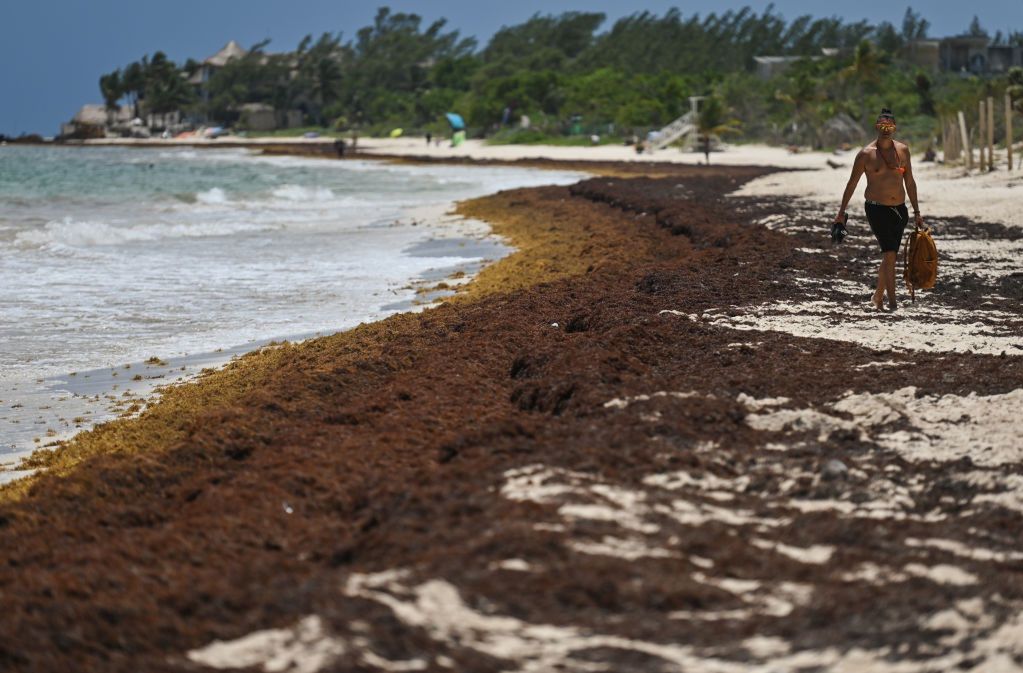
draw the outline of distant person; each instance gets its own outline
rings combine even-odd
[[[345,157],[346,147],[346,143],[344,139],[335,139],[334,146],[335,150],[339,158]]]
[[[429,147],[431,143],[432,138],[432,134],[431,132],[427,132],[425,136],[426,143],[427,147]]]
[[[877,286],[872,298],[872,304],[878,310],[882,310],[885,293],[888,298],[888,308],[893,311],[897,307],[895,289],[895,266],[901,239],[908,221],[908,213],[905,203],[907,193],[913,209],[916,227],[923,227],[924,223],[919,211],[916,182],[913,176],[908,144],[893,139],[897,127],[895,118],[890,109],[883,108],[876,121],[877,138],[859,152],[854,162],[851,175],[844,192],[840,208],[834,222],[844,222],[846,208],[858,184],[861,175],[866,174],[865,207],[866,217],[882,251],[882,260],[879,268]]]

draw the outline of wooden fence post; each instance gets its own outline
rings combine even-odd
[[[962,154],[960,146],[960,141],[954,116],[946,118],[945,123],[946,132],[948,136],[950,157],[946,157],[946,162],[950,161],[957,161],[962,158]]]
[[[986,148],[987,144],[986,139],[987,135],[986,130],[986,123],[987,119],[986,110],[986,101],[982,99],[979,103],[979,113],[977,130],[978,134],[977,141],[977,145],[979,152],[979,162],[978,167],[981,172],[986,171]]]
[[[1012,102],[1010,93],[1007,91],[1005,95],[1005,126],[1008,170],[1012,171],[1013,136],[1012,125]]]
[[[994,97],[990,95],[987,99],[987,137],[986,142],[988,146],[988,162],[987,167],[989,172],[995,170],[993,152],[994,154]]]
[[[964,112],[960,110],[958,114],[959,129],[961,135],[963,151],[965,152],[966,158],[965,165],[968,171],[973,169],[973,159],[972,150],[969,141]]]
[[[955,115],[954,114],[950,120],[949,120],[953,143],[953,151],[957,160],[964,162],[962,138],[957,127]]]
[[[944,162],[947,164],[951,159],[951,150],[948,123],[947,119],[943,116],[940,119],[942,134],[942,147]]]
[[[957,127],[957,123],[954,114],[950,121],[951,128],[954,146],[954,150],[957,160],[965,161],[963,148],[962,137]]]
[[[946,122],[950,141],[952,157],[953,161],[957,161],[962,159],[962,154],[961,150],[959,132],[956,125],[954,114],[952,117],[948,118]]]

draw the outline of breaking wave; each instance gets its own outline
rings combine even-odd
[[[208,190],[200,192],[196,194],[196,200],[201,203],[210,204],[219,204],[228,203],[229,201],[223,189],[215,187]]]
[[[335,199],[335,194],[329,188],[321,187],[312,188],[299,185],[288,184],[274,189],[272,193],[275,198],[286,201],[297,202],[325,202]]]
[[[22,246],[35,247],[66,246],[78,248],[114,245],[135,242],[175,238],[225,236],[240,233],[274,229],[272,226],[232,222],[164,223],[121,226],[99,221],[82,221],[67,217],[60,221],[51,221],[42,228],[20,232],[15,238],[15,243]]]

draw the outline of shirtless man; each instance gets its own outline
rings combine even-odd
[[[867,219],[882,251],[882,259],[878,274],[877,288],[871,300],[877,310],[881,310],[887,292],[889,310],[896,310],[895,282],[895,270],[897,254],[908,219],[908,213],[905,203],[907,193],[913,209],[916,226],[923,227],[923,220],[919,210],[916,185],[913,175],[908,144],[893,140],[897,122],[890,109],[883,108],[876,122],[877,138],[857,154],[835,222],[843,221],[846,208],[858,184],[861,175],[866,174],[865,207]]]

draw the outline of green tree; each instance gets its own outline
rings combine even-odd
[[[132,108],[134,117],[140,116],[140,100],[144,98],[145,80],[145,75],[144,66],[148,60],[144,58],[142,62],[133,62],[126,67],[122,79],[122,88],[129,100],[129,104]]]
[[[594,44],[594,32],[605,21],[605,15],[600,13],[567,12],[557,16],[537,14],[522,24],[501,28],[492,38],[481,54],[482,66],[479,77],[484,78],[504,76],[523,69],[544,70],[565,68]]]
[[[1007,89],[1014,109],[1018,112],[1023,113],[1023,67],[1014,66],[1007,72]]]
[[[855,105],[859,107],[857,116],[862,126],[866,124],[870,115],[869,109],[864,103],[864,89],[878,90],[885,65],[870,41],[864,40],[857,46],[851,63],[841,72],[841,77],[853,86]]]
[[[214,73],[207,84],[210,99],[206,105],[206,113],[211,119],[227,124],[237,121],[240,115],[240,107],[247,103],[262,103],[281,109],[287,107],[291,98],[291,86],[292,58],[288,55],[275,55],[263,53],[270,40],[265,40],[254,45],[244,56],[232,59]]]
[[[918,73],[915,79],[916,90],[920,100],[919,109],[920,114],[928,115],[932,116],[935,115],[935,104],[931,88],[932,86],[930,78],[924,73]]]
[[[143,88],[147,111],[159,114],[164,114],[180,110],[187,106],[195,100],[195,94],[191,87],[187,84],[185,75],[162,51],[157,51],[148,62],[143,73]]]
[[[124,93],[121,75],[121,70],[118,69],[100,77],[99,86],[104,102],[107,113],[108,120],[108,124],[112,123],[112,116],[119,108],[119,102]]]
[[[821,122],[822,83],[816,74],[813,61],[802,61],[793,65],[784,80],[786,86],[776,92],[775,97],[780,101],[787,104],[791,110],[791,120],[788,125],[793,129],[797,141],[808,141],[814,148],[820,145],[819,129]]]
[[[874,40],[881,51],[890,54],[898,54],[905,44],[905,40],[900,32],[889,22],[882,22],[876,29]]]
[[[400,123],[404,125],[426,122],[416,116],[416,99],[431,88],[430,70],[439,62],[471,60],[476,46],[475,40],[460,38],[458,31],[445,32],[446,21],[439,20],[422,29],[422,18],[415,14],[395,13],[384,7],[379,9],[372,25],[359,30],[349,47],[351,51],[350,66],[343,81],[340,98],[351,119],[371,123]]]
[[[974,37],[989,37],[988,33],[982,26],[977,15],[974,15],[967,31],[967,34]]]
[[[930,23],[919,14],[914,11],[908,6],[903,19],[901,35],[903,39],[907,42],[926,39],[928,34]]]
[[[697,131],[705,156],[706,162],[709,166],[709,160],[712,138],[731,133],[737,133],[740,124],[737,120],[728,118],[726,109],[718,96],[712,95],[703,100],[697,119]]]
[[[343,68],[349,55],[348,51],[341,43],[341,35],[334,36],[325,32],[314,44],[311,36],[306,36],[299,45],[295,53],[295,58],[297,62],[291,94],[282,101],[275,101],[278,109],[290,108],[296,101],[302,101],[312,119],[317,123],[322,125],[326,123],[324,109],[330,107],[340,96],[344,77]]]

